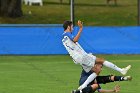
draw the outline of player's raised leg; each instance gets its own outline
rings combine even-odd
[[[94,72],[90,75],[89,76],[86,80],[78,89],[81,90],[86,87],[87,87],[87,85],[93,81],[97,76],[97,74],[98,76],[102,69],[102,64],[95,64],[93,68],[90,70]]]
[[[97,74],[96,73],[92,73],[87,79],[78,89],[81,90],[86,87],[87,87],[88,84],[94,80],[97,76]]]
[[[126,74],[131,67],[131,65],[128,65],[128,66],[124,68],[120,68],[111,62],[107,61],[102,58],[96,58],[96,63],[100,63],[107,67],[117,71],[124,75]]]

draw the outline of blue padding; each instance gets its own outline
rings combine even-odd
[[[64,48],[61,42],[61,38],[63,30],[61,27],[54,28],[50,27],[46,28],[36,28],[32,27],[28,28],[21,28],[23,27],[17,28],[9,27],[7,28],[0,28],[0,54],[65,54],[67,53]]]
[[[100,54],[140,54],[140,27],[85,27],[83,32],[81,36],[80,42],[86,50],[88,52]]]
[[[62,37],[63,29],[62,27],[0,27],[0,54],[27,54],[31,55],[33,54],[37,55],[42,54],[67,54],[67,52],[63,46],[61,41]],[[84,27],[84,29],[81,35],[79,42],[84,49],[88,52],[99,54],[140,54],[140,27]],[[78,27],[75,27],[74,34],[76,34],[78,29]]]

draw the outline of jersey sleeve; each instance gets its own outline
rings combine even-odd
[[[73,34],[69,33],[65,33],[64,32],[63,37],[66,36],[68,36],[73,42],[74,37]]]

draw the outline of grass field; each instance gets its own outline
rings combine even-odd
[[[81,71],[81,67],[79,65],[75,65],[72,61],[70,57],[68,56],[60,55],[62,56],[0,56],[0,93],[70,93],[71,89],[75,89],[78,87],[78,83],[79,77]],[[139,81],[140,77],[139,71],[140,69],[139,67],[140,63],[140,55],[98,55],[99,57],[103,57],[110,61],[114,62],[116,64],[121,67],[124,67],[130,64],[132,65],[132,69],[127,74],[133,76],[133,80],[130,82],[116,82],[111,84],[111,83],[106,85],[102,85],[103,88],[108,89],[112,89],[115,84],[119,84],[121,87],[121,92],[119,93],[139,93],[140,89],[139,87],[140,85]],[[105,75],[109,74],[120,75],[117,71],[113,71],[107,68],[103,68],[101,75]]]
[[[75,20],[82,19],[80,20],[84,21],[84,25],[93,26],[124,26],[137,25],[137,0],[118,0],[118,5],[116,6],[113,4],[109,5],[109,7],[106,3],[106,0],[75,0]],[[59,0],[43,0],[44,2],[44,6],[41,7],[36,5],[34,6],[27,6],[23,4],[23,12],[24,16],[19,18],[14,19],[8,18],[1,18],[0,16],[0,23],[2,24],[6,23],[19,24],[61,24],[65,21],[63,20],[70,20],[70,9],[69,0],[63,0],[63,2],[64,3],[60,4]]]

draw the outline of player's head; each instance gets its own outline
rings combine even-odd
[[[67,31],[65,30],[72,32],[73,28],[73,24],[72,21],[65,21],[63,24],[64,31]]]
[[[99,63],[96,63],[94,67],[95,69],[96,74],[98,74],[99,75],[102,70],[102,67],[103,65]]]

